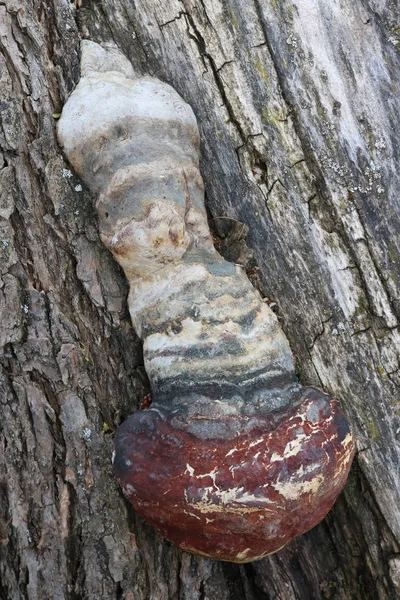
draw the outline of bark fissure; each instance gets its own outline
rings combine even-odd
[[[185,11],[181,11],[177,16],[172,19],[167,21],[164,23],[159,24],[159,28],[161,29],[166,26],[182,18],[182,16],[187,16],[187,14]]]
[[[220,94],[229,115],[231,121],[235,126],[244,144],[246,143],[246,137],[241,127],[240,123],[236,118],[232,107],[226,93],[223,82],[219,75],[221,68],[217,68],[214,60],[211,54],[207,50],[205,41],[196,25],[192,16],[188,13],[186,13],[186,17],[188,24],[188,34],[190,38],[194,40],[198,48],[200,56],[207,58],[211,67],[212,72]],[[194,31],[192,35],[190,28]],[[226,61],[230,63],[234,61]]]

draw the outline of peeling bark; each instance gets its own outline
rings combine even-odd
[[[396,132],[399,111],[400,11],[396,3],[371,0],[319,3],[315,0],[187,1],[124,0],[66,1],[0,0],[0,339],[1,343],[0,450],[0,598],[240,599],[391,599],[400,595],[400,463],[399,344],[399,147]],[[171,84],[194,109],[202,136],[202,163],[209,213],[245,222],[254,259],[247,264],[262,293],[270,299],[290,341],[302,383],[321,385],[340,398],[357,436],[358,455],[344,493],[323,523],[274,556],[246,566],[218,563],[185,554],[163,540],[127,506],[112,477],[110,457],[114,427],[139,405],[148,390],[139,343],[133,332],[126,307],[127,285],[121,270],[101,244],[91,195],[63,158],[55,139],[55,118],[78,79],[79,37],[117,44],[140,74],[149,73]],[[226,236],[221,218],[212,220],[216,233]]]

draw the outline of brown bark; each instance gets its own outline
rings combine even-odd
[[[0,407],[0,599],[95,598],[154,599],[392,599],[400,595],[399,378],[397,318],[399,311],[399,151],[396,128],[399,111],[400,13],[395,3],[367,0],[337,2],[253,0],[194,0],[165,2],[121,0],[78,1],[76,7],[65,0],[0,0],[0,269],[1,396]],[[116,425],[138,406],[148,389],[139,344],[133,332],[126,310],[127,286],[121,271],[99,240],[91,196],[63,158],[55,139],[55,117],[79,77],[79,37],[117,44],[140,73],[150,73],[171,84],[195,110],[202,136],[202,166],[210,214],[243,221],[249,228],[248,243],[254,253],[259,287],[273,302],[295,354],[301,382],[320,385],[339,396],[357,435],[358,454],[344,493],[323,523],[273,556],[246,566],[218,563],[185,554],[161,538],[128,507],[114,481],[111,468],[112,434]],[[212,221],[221,234],[222,219]]]

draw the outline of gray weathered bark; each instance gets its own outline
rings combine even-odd
[[[391,599],[400,596],[400,462],[399,339],[397,327],[400,308],[399,146],[397,133],[400,98],[400,10],[396,3],[379,0],[281,0],[169,0],[82,0],[0,0],[0,269],[1,396],[0,401],[0,599],[230,599]],[[113,428],[137,406],[148,390],[139,344],[133,332],[126,309],[127,286],[121,271],[100,242],[91,196],[63,159],[55,138],[55,118],[78,78],[79,37],[118,44],[139,73],[150,73],[171,84],[195,110],[202,136],[202,168],[210,213],[247,223],[254,260],[247,263],[250,276],[274,305],[295,354],[301,382],[321,385],[340,397],[357,436],[358,454],[344,493],[323,523],[273,556],[247,566],[217,563],[185,554],[163,540],[129,508],[113,479],[110,460]],[[217,234],[223,235],[227,219],[213,219]],[[237,241],[227,249],[238,259]]]

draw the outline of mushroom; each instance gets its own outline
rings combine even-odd
[[[58,124],[58,138],[71,164],[98,198],[97,207],[101,239],[124,270],[130,285],[128,303],[133,326],[143,341],[144,359],[152,390],[152,405],[129,416],[116,431],[114,469],[119,483],[136,510],[163,535],[187,551],[220,560],[247,563],[274,552],[321,521],[333,505],[347,478],[354,452],[354,443],[348,423],[336,399],[316,388],[301,386],[296,378],[291,351],[274,313],[252,286],[241,267],[225,261],[214,248],[207,223],[203,184],[199,169],[199,132],[193,111],[169,85],[151,77],[136,77],[128,60],[116,49],[83,41],[81,80],[67,101]]]

